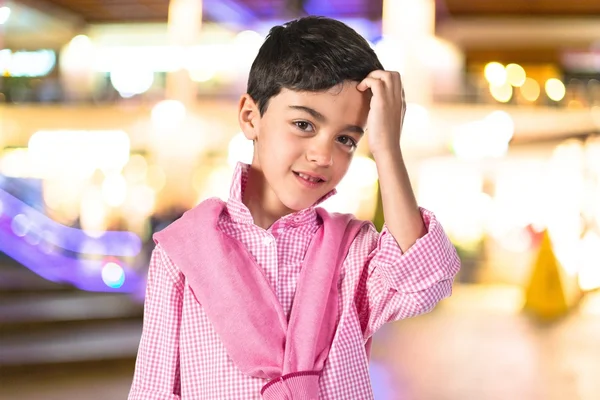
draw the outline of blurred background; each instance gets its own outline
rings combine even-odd
[[[0,399],[125,399],[130,385],[141,328],[145,279],[152,235],[206,197],[227,196],[235,162],[251,160],[252,146],[239,132],[236,113],[251,62],[270,27],[303,15],[323,15],[343,20],[369,40],[386,68],[402,72],[409,105],[401,142],[419,203],[435,212],[458,249],[463,265],[452,296],[429,315],[389,325],[375,337],[371,370],[376,399],[600,399],[600,295],[600,3],[596,0],[477,1],[463,0],[0,0]],[[360,148],[338,194],[326,202],[327,209],[352,213],[380,224],[376,170],[367,148]]]

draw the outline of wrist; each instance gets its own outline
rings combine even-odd
[[[388,146],[383,149],[374,149],[370,151],[376,163],[379,162],[385,162],[390,161],[395,163],[400,162],[403,160],[402,152],[400,146],[399,145],[395,146]]]

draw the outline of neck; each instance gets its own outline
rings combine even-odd
[[[261,170],[251,165],[248,174],[248,180],[243,195],[242,201],[249,210],[256,225],[264,229],[268,229],[272,224],[285,215],[291,212],[285,205],[284,206],[269,186]]]

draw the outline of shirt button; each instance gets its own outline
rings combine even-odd
[[[264,237],[263,240],[263,244],[266,246],[268,246],[272,244],[273,240],[273,238],[269,237]]]

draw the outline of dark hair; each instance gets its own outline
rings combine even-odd
[[[323,17],[310,16],[288,22],[281,26],[275,26],[270,31],[259,51],[250,69],[247,92],[258,105],[261,115],[265,113],[270,98],[277,95],[284,88],[301,91],[324,91],[346,81],[362,81],[371,71],[384,68],[367,41],[353,29],[339,21]]]

